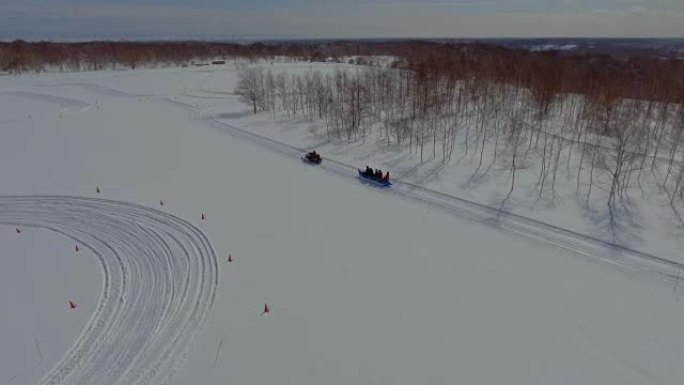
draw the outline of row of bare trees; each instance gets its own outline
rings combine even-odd
[[[39,72],[48,70],[69,71],[93,71],[117,68],[129,68],[133,69],[145,65],[178,65],[185,64],[192,60],[202,60],[210,58],[233,56],[239,53],[247,55],[247,52],[240,52],[237,45],[212,43],[188,42],[145,43],[139,42],[109,42],[59,43],[41,42],[33,43],[21,41],[16,41],[9,43],[0,43],[0,71],[12,73]]]
[[[684,197],[684,109],[680,95],[672,92],[671,84],[653,83],[645,89],[631,90],[624,86],[641,84],[633,80],[596,76],[582,80],[582,84],[567,84],[561,60],[551,54],[548,63],[539,61],[528,69],[536,74],[517,69],[505,75],[498,68],[454,71],[435,68],[444,64],[436,60],[436,65],[408,64],[395,68],[363,67],[355,70],[309,71],[302,73],[275,73],[260,66],[238,67],[239,81],[235,92],[256,111],[280,112],[322,122],[330,138],[350,140],[381,137],[389,145],[404,146],[410,151],[419,153],[421,163],[428,157],[447,163],[456,155],[475,158],[477,165],[473,176],[486,174],[497,161],[506,163],[511,174],[508,198],[514,190],[517,170],[524,164],[533,164],[538,172],[536,185],[539,200],[547,193],[555,197],[559,167],[576,178],[576,192],[588,202],[598,186],[605,192],[611,216],[618,206],[628,204],[629,192],[637,188],[655,184],[668,194],[671,203]]]
[[[143,66],[171,65],[180,66],[196,60],[202,61],[214,58],[243,58],[253,61],[265,59],[266,60],[324,61],[363,63],[365,59],[361,57],[350,59],[350,56],[388,54],[393,51],[398,51],[395,43],[357,43],[339,42],[317,43],[290,42],[241,44],[226,42],[180,41],[139,42],[125,41],[98,41],[71,43],[51,42],[29,42],[17,40],[12,42],[0,42],[0,72],[16,74],[30,72],[55,71],[94,71],[108,69],[128,68],[133,69]]]

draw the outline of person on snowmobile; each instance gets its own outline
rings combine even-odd
[[[382,179],[382,181],[386,183],[387,182],[389,182],[389,172],[387,172],[385,176]]]
[[[365,170],[364,175],[368,177],[371,177],[373,173],[372,169],[367,165]]]

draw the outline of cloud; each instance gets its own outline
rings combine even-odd
[[[435,9],[420,7],[408,7],[394,8],[378,7],[374,10],[369,6],[361,17],[368,21],[374,21],[382,25],[393,25],[398,26],[391,31],[397,35],[409,36],[480,37],[574,37],[681,37],[684,33],[684,12],[669,12],[636,8],[622,10],[600,9],[592,9],[584,12],[574,11],[528,12],[499,12],[495,11],[477,12],[461,12],[457,10]]]
[[[342,36],[356,33],[385,34],[384,27],[377,25],[361,25],[345,17],[346,10],[312,6],[286,9],[270,8],[259,10],[245,10],[235,11],[220,9],[209,9],[154,5],[125,5],[103,4],[73,5],[64,4],[59,6],[25,6],[17,7],[0,15],[0,34],[8,35],[14,32],[18,35],[27,34],[33,35],[41,34],[48,38],[56,36],[84,37],[116,36],[125,37],[162,37],[166,36],[187,37],[207,37],[224,38],[248,36],[271,37],[293,37]]]
[[[423,2],[404,0],[399,2],[384,1],[378,2],[367,1],[352,7],[341,3],[308,6],[305,2],[287,6],[272,5],[253,9],[201,8],[170,5],[93,3],[81,5],[63,2],[45,4],[40,2],[15,4],[7,7],[0,15],[0,38],[142,38],[324,38],[387,37],[536,37],[540,36],[637,37],[681,37],[684,33],[684,11],[666,10],[649,6],[639,0],[609,0],[614,2],[630,2],[628,6],[617,8],[592,8],[579,11],[575,6],[543,11],[503,10],[498,0],[429,1]]]

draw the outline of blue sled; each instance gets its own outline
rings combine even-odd
[[[389,187],[393,184],[389,181],[378,180],[378,179],[370,177],[365,175],[363,171],[359,169],[357,169],[359,176],[359,178],[370,183],[383,187]]]

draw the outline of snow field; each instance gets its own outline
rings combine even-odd
[[[59,108],[38,99],[1,95],[0,113],[17,121],[0,124],[0,195],[52,194],[96,197],[151,206],[189,221],[209,237],[217,256],[220,282],[210,315],[187,356],[179,355],[173,384],[355,383],[434,384],[461,382],[473,384],[586,383],[617,384],[678,383],[684,374],[680,364],[684,341],[679,331],[684,320],[680,288],[513,235],[377,190],[323,168],[312,167],[282,153],[232,134],[172,100],[198,104],[213,114],[234,114],[225,119],[244,129],[254,129],[249,119],[234,120],[248,110],[233,98],[192,100],[181,92],[200,88],[217,92],[227,87],[216,79],[231,79],[231,71],[212,73],[192,71],[148,70],[137,72],[47,75],[39,78],[1,78],[0,87],[75,99],[96,107],[59,117]],[[31,335],[54,335],[53,341],[40,340],[47,362],[41,367],[28,358],[23,364],[32,375],[19,378],[39,379],[72,346],[92,313],[103,281],[93,255],[87,251],[72,256],[73,242],[47,232],[27,230],[16,236],[13,226],[3,226],[0,272],[19,271],[22,276],[47,274],[23,255],[45,260],[56,249],[63,261],[49,280],[24,281],[16,296],[1,296],[3,310],[36,293],[21,314],[0,313],[2,340],[1,357],[35,350]],[[70,315],[88,314],[71,322],[58,322],[70,297],[79,297],[79,308]],[[126,378],[127,368],[111,371],[98,383],[116,383]],[[40,323],[18,322],[37,313],[45,314]],[[19,367],[7,366],[5,381],[21,373]],[[260,316],[265,301],[272,308],[269,315]],[[373,160],[349,156],[361,166]],[[63,83],[92,84],[74,88]],[[224,263],[229,253],[235,261]]]

